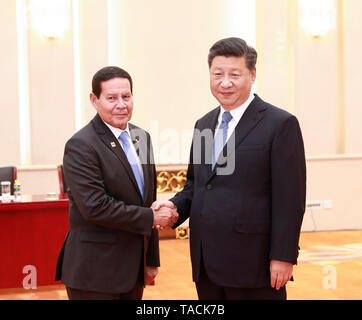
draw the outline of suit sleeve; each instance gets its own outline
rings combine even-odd
[[[107,228],[123,230],[124,231],[150,236],[152,231],[153,219],[153,214],[152,209],[134,205],[127,205],[122,201],[107,194],[99,161],[96,153],[90,145],[81,139],[77,139],[73,138],[68,141],[65,148],[63,163],[66,181],[71,191],[71,196],[74,200],[83,218],[87,221]]]
[[[160,266],[159,247],[159,236],[158,231],[157,229],[153,229],[148,243],[148,247],[146,255],[146,265],[149,266],[153,266],[158,267]],[[154,184],[154,188],[153,201],[157,200],[156,199],[157,193],[157,189],[156,170],[154,164],[153,166]]]
[[[272,144],[271,155],[271,185],[272,198],[271,219],[271,238],[270,259],[290,262],[296,265],[298,254],[298,245],[301,226],[305,209],[306,189],[306,169],[304,147],[301,131],[297,120],[293,115],[284,121],[275,136]]]
[[[193,154],[193,144],[191,145],[189,161],[187,172],[187,178],[183,190],[177,193],[170,201],[174,203],[177,208],[179,215],[179,219],[172,228],[176,228],[180,225],[189,217],[194,193],[194,175]],[[194,128],[197,128],[197,121]]]

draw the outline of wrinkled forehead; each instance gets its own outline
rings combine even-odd
[[[104,81],[103,80],[100,84],[102,94],[120,94],[131,93],[131,85],[129,79],[125,78],[121,78],[117,77],[118,78],[114,78]]]

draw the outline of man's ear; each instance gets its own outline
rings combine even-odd
[[[92,92],[90,94],[90,100],[93,106],[96,110],[98,110],[98,106],[97,103],[98,99],[96,95]]]
[[[253,83],[255,81],[256,77],[256,68],[254,67],[251,71],[252,76],[253,80]]]

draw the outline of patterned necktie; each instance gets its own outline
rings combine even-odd
[[[225,144],[227,140],[228,128],[228,124],[232,118],[232,116],[229,111],[225,111],[222,116],[222,120],[218,130],[215,135],[213,146],[212,165],[212,169],[214,169],[217,160],[219,156],[222,151]]]
[[[138,162],[134,153],[132,152],[128,137],[129,137],[128,133],[127,131],[123,131],[119,137],[120,142],[121,141],[123,148],[133,172],[136,180],[143,199],[144,199],[144,186],[142,180],[140,171],[138,166]]]

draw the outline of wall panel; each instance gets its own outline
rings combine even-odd
[[[17,35],[16,14],[16,1],[12,0],[3,0],[0,12],[0,28],[2,31],[0,34],[0,42],[2,45],[2,49],[0,52],[0,66],[1,71],[0,84],[2,100],[0,106],[0,166],[16,165],[20,164],[20,150],[19,146],[20,140],[19,128],[18,89]]]

